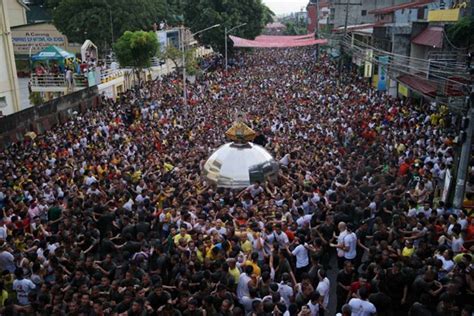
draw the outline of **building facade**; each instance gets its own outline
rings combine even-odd
[[[19,88],[16,70],[10,27],[9,21],[10,13],[7,5],[12,1],[0,1],[0,79],[0,110],[2,115],[8,115],[18,111],[20,107]]]
[[[406,0],[369,0],[371,1],[363,0],[329,0],[330,15],[329,16],[329,23],[335,28],[344,26],[346,22],[346,16],[347,16],[347,25],[354,25],[374,23],[376,18],[368,12],[376,9],[400,4],[406,2]],[[348,10],[347,15],[346,13],[347,8]]]
[[[306,8],[307,10],[307,29],[308,33],[312,33],[317,30],[319,25],[320,30],[327,30],[328,20],[330,11],[329,6],[329,0],[310,0]]]
[[[8,12],[10,27],[13,27],[18,25],[22,25],[27,23],[27,11],[29,10],[28,6],[25,5],[22,0],[2,0],[6,5]]]

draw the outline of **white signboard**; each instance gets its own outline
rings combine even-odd
[[[12,30],[12,41],[14,49],[14,54],[21,54],[23,55],[34,54],[42,50],[51,45],[54,45],[66,49],[66,37],[57,31],[40,31],[16,30]]]

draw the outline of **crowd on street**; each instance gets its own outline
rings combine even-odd
[[[100,315],[244,316],[268,315],[297,316],[369,315],[472,316],[474,297],[474,222],[469,209],[456,209],[440,200],[446,174],[453,166],[456,150],[454,120],[446,110],[430,103],[396,98],[375,90],[368,81],[346,67],[339,76],[337,62],[322,54],[316,62],[313,47],[245,52],[238,55],[227,73],[218,65],[188,85],[189,106],[183,106],[182,83],[178,74],[168,75],[121,94],[117,100],[104,100],[100,107],[74,116],[67,122],[33,139],[12,145],[0,152],[0,315]],[[256,142],[265,147],[280,164],[278,180],[255,183],[238,191],[213,187],[202,178],[202,166],[213,151],[226,142],[224,134],[240,113],[245,113],[245,122],[257,132]]]

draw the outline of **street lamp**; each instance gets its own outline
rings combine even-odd
[[[225,29],[225,69],[227,72],[228,66],[228,56],[227,41],[227,37],[230,32],[236,29],[246,25],[248,23],[243,23],[239,25],[234,27],[229,30],[228,31],[226,26]]]
[[[182,53],[182,57],[183,77],[183,93],[184,105],[186,108],[187,104],[187,97],[186,78],[186,74],[185,53],[185,40],[186,42],[184,31],[185,31],[184,24],[181,28],[181,40],[182,46],[181,44]],[[191,34],[191,37],[209,30],[220,26],[220,24],[216,24],[209,27],[196,32]]]

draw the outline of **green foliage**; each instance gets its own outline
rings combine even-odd
[[[263,5],[263,11],[264,9],[263,15],[264,13],[263,21],[264,25],[271,23],[275,22],[274,21],[273,17],[275,16],[275,13],[269,8],[265,5]]]
[[[40,92],[31,92],[29,96],[29,100],[32,105],[37,106],[38,106],[44,103],[44,99],[42,97]]]
[[[287,35],[302,35],[307,34],[307,30],[306,26],[299,24],[301,23],[296,23],[293,21],[289,21],[285,23],[286,27],[284,34]]]
[[[448,32],[448,37],[453,43],[455,45],[459,47],[469,47],[474,41],[474,18],[470,16],[466,17],[462,17],[457,23],[452,25],[448,27],[447,34]]]
[[[112,46],[112,28],[115,40],[126,31],[146,30],[151,28],[153,23],[161,20],[166,19],[167,9],[167,2],[172,0],[135,0],[131,1],[127,0],[48,0],[47,5],[53,13],[53,22],[58,29],[67,36],[70,42],[82,43],[85,39],[89,39],[99,46],[102,52]]]
[[[127,31],[117,41],[114,46],[114,50],[121,65],[124,66],[136,69],[148,68],[151,64],[151,58],[156,55],[159,45],[156,35],[152,32],[139,31],[133,32]]]
[[[221,26],[200,34],[200,42],[212,46],[214,50],[223,52],[225,44],[224,40],[225,28],[230,29],[240,24],[247,23],[246,25],[234,31],[233,34],[247,38],[254,38],[260,34],[265,25],[270,19],[271,11],[259,0],[187,0],[184,8],[185,20],[185,25],[189,27],[194,32],[196,32],[216,24],[220,24]],[[232,47],[232,41],[228,40],[229,47]]]
[[[166,49],[162,55],[162,59],[170,59],[174,64],[177,69],[181,69],[182,53],[179,49],[172,45],[167,45]],[[187,49],[185,53],[186,71],[189,75],[195,75],[199,68],[197,60],[195,56],[195,49]]]

